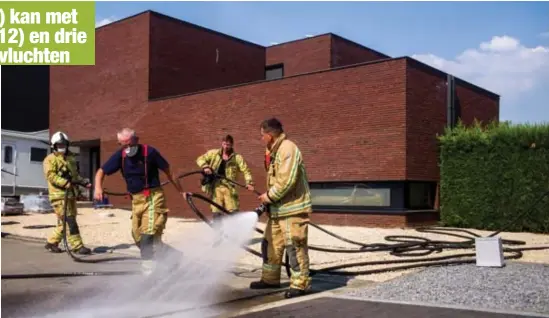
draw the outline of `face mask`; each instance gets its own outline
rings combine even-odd
[[[138,145],[132,145],[134,146],[126,147],[124,150],[126,154],[128,157],[132,157],[136,155],[138,151]]]
[[[66,152],[66,148],[57,148],[57,152],[61,153],[65,153]]]

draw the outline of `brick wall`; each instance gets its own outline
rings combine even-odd
[[[284,76],[289,76],[355,64],[374,61],[389,58],[388,56],[343,38],[334,34],[326,34],[285,43],[269,47],[266,50],[267,60],[266,58],[267,65],[271,65],[284,63]]]
[[[154,98],[179,94],[183,94],[261,80],[265,80],[265,48],[260,46],[192,25],[170,17],[153,13],[150,24],[151,28],[150,81],[150,97]]]
[[[276,116],[281,119],[290,137],[297,142],[303,153],[311,181],[332,180],[399,180],[405,177],[405,117],[404,113],[405,85],[404,81],[405,59],[343,69],[331,72],[324,72],[263,83],[151,102],[150,107],[141,114],[149,121],[146,126],[137,126],[144,142],[155,146],[164,154],[176,169],[187,171],[198,169],[195,162],[197,156],[209,149],[220,146],[220,138],[227,133],[234,135],[236,151],[242,154],[251,168],[259,190],[265,190],[263,164],[264,149],[260,143],[259,124],[265,117]],[[173,210],[186,209],[189,216],[190,211],[183,201],[175,198],[175,191],[169,185],[167,192]],[[251,209],[257,205],[256,197],[242,190],[242,208]],[[107,188],[118,189],[123,187],[122,179],[117,175],[107,181]],[[184,183],[189,191],[198,191],[199,179],[194,177]],[[103,143],[102,152],[114,149],[111,145]],[[178,111],[182,104],[187,106],[185,112]],[[216,110],[223,107],[226,113],[221,114]],[[300,122],[307,117],[306,123]]]
[[[309,38],[285,43],[266,48],[266,65],[270,65],[284,63],[284,77],[322,70],[329,69],[331,65],[331,58],[330,54],[331,48],[331,34],[327,34]]]
[[[116,130],[123,125],[133,126],[140,120],[148,101],[149,14],[146,13],[97,29],[96,34],[96,66],[50,66],[50,133],[62,129],[67,133],[72,140],[107,139],[115,139]]]
[[[412,59],[407,59],[406,82],[406,91],[407,107],[406,112],[407,126],[406,130],[407,148],[406,152],[407,170],[406,174],[408,180],[437,181],[439,177],[437,142],[436,135],[443,133],[447,123],[447,75],[422,63]],[[461,117],[465,124],[472,124],[475,118],[485,122],[499,118],[499,99],[496,95],[475,87],[462,81],[456,80],[456,94],[461,110]]]
[[[486,92],[482,92],[480,88],[474,86],[463,81],[456,79],[456,91],[457,99],[456,104],[459,104],[461,118],[465,124],[472,124],[476,118],[477,119],[484,123],[495,120],[499,120],[499,96]]]
[[[413,180],[434,181],[438,180],[439,173],[436,134],[443,132],[446,122],[446,79],[437,73],[432,73],[426,68],[414,62],[415,61],[407,58],[406,83],[406,92],[407,104],[406,115],[407,123],[406,132],[407,147],[406,151],[407,179]]]
[[[389,56],[370,49],[356,43],[347,40],[336,35],[332,35],[331,38],[332,41],[331,46],[331,66],[332,68],[354,64],[374,61],[382,59],[390,58]]]
[[[246,56],[252,63],[237,64],[236,60],[224,60],[206,72],[224,74],[211,83],[204,78],[193,81],[180,69],[187,65],[170,43],[177,43],[176,31],[165,31],[173,21],[151,16],[149,12],[97,29],[97,65],[92,67],[51,67],[51,89],[50,130],[65,130],[73,140],[101,139],[101,162],[105,161],[116,148],[115,131],[123,126],[134,127],[141,136],[141,141],[157,148],[171,163],[176,172],[196,170],[196,157],[208,150],[220,147],[220,138],[227,133],[234,135],[236,149],[248,162],[260,191],[264,190],[263,152],[258,129],[260,121],[273,115],[281,119],[290,137],[297,142],[303,153],[311,181],[401,180],[406,179],[437,180],[435,135],[446,123],[446,95],[444,74],[431,71],[406,59],[389,60],[271,81],[152,101],[148,101],[149,93],[159,96],[188,92],[247,81],[264,74],[264,64],[285,63],[285,76],[330,68],[330,34],[269,48],[261,61],[259,54],[262,48],[250,48],[248,44],[219,42],[221,61],[223,52],[231,52],[230,56]],[[459,82],[457,90],[464,119],[498,117],[498,106],[493,97],[482,97],[471,87]],[[169,204],[175,216],[194,216],[169,185],[167,191]],[[118,192],[125,190],[122,178],[117,174],[106,179],[105,188]],[[242,209],[252,209],[259,203],[253,194],[242,190]],[[199,192],[199,176],[183,180],[187,191]],[[353,63],[356,53],[347,53],[339,46],[339,63]],[[362,222],[387,223],[387,217],[361,218]],[[213,47],[206,47],[197,63],[208,63],[206,58]],[[121,198],[111,198],[114,204],[129,206],[129,201]],[[177,23],[178,32],[188,32],[186,24]],[[193,46],[195,41],[181,42],[176,47]],[[241,66],[244,71],[238,76],[232,71]],[[197,203],[205,211],[209,210],[207,204]],[[346,222],[354,222],[355,218],[345,217]],[[151,29],[152,39],[147,37]]]

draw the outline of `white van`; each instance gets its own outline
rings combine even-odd
[[[15,197],[19,198],[20,195],[31,194],[47,193],[47,183],[44,176],[43,169],[43,159],[50,153],[49,140],[49,131],[45,130],[36,132],[21,132],[1,129],[2,156],[1,167],[1,185],[2,197]]]

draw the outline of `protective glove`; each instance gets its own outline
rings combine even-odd
[[[86,178],[84,178],[77,184],[80,185],[86,188],[91,188],[92,184],[91,185],[90,179]]]
[[[215,175],[211,174],[209,174],[202,172],[203,177],[201,181],[201,185],[204,186],[211,183],[215,180]]]

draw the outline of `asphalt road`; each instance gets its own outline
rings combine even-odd
[[[101,292],[101,287],[109,283],[114,278],[107,276],[97,277],[79,277],[2,280],[2,301],[1,312],[3,317],[9,317],[42,316],[50,312],[58,310],[68,302],[75,302]],[[130,271],[139,269],[139,263],[135,261],[128,261],[90,264],[82,263],[76,263],[66,254],[52,254],[45,250],[42,244],[2,238],[2,275],[47,273],[106,271]],[[88,256],[87,259],[95,259],[119,256],[110,254]]]
[[[253,291],[249,289],[249,282],[259,279],[260,271],[254,271],[233,269],[231,274],[224,276],[218,272],[214,278],[208,268],[204,274],[204,264],[188,265],[184,268],[171,271],[165,271],[153,279],[140,276],[102,276],[14,279],[2,279],[2,301],[1,312],[3,317],[47,317],[51,315],[56,318],[95,317],[103,316],[116,317],[214,317],[224,313],[243,310],[252,306],[283,300],[282,293],[285,289]],[[2,238],[2,275],[52,273],[124,271],[135,271],[140,269],[140,260],[127,261],[105,262],[92,264],[75,262],[66,254],[53,254],[46,251],[42,243],[28,242],[7,238]],[[345,285],[345,281],[325,279],[318,277],[313,287],[314,292],[329,290]],[[120,257],[111,253],[107,253],[86,257],[90,259]]]

